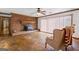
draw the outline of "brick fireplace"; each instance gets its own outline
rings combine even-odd
[[[11,22],[10,26],[11,25],[10,27],[11,33],[15,31],[15,32],[19,32],[25,30],[23,31],[32,30],[36,30],[37,28],[37,18],[36,17],[32,17],[18,14],[12,13]],[[19,23],[19,21],[20,21],[20,22]]]

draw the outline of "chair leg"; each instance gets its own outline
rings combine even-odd
[[[65,47],[65,51],[69,50],[68,49],[67,50],[68,46],[66,43]]]
[[[47,42],[45,42],[45,48],[47,48]]]
[[[67,47],[65,47],[65,51],[67,51]]]

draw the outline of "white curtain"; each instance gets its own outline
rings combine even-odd
[[[45,18],[41,18],[39,19],[40,21],[40,30],[46,32],[53,33],[53,30],[56,29],[61,29],[65,27],[66,26],[70,26],[71,24],[71,15],[67,16],[65,16],[57,17]]]

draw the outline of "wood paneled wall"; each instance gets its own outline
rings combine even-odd
[[[35,17],[33,17],[22,15],[14,13],[12,13],[11,22],[10,20],[11,27],[10,25],[11,29],[10,27],[12,33],[13,32],[15,31],[18,32],[22,30],[23,29],[23,25],[26,24],[31,23],[33,27],[33,29],[37,29],[37,18]]]
[[[2,33],[2,17],[0,15],[0,36]]]

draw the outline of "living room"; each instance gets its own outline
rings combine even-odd
[[[79,32],[78,20],[79,18],[79,8],[0,8],[0,46],[1,50],[6,51],[4,50],[9,51],[57,51],[61,50],[64,51],[66,50],[71,51],[75,51],[79,50],[79,45],[78,41],[79,37],[78,38]],[[61,40],[65,40],[66,39],[53,38],[55,37],[53,36],[57,37],[61,37],[62,33],[61,35],[61,30],[65,28],[67,26],[68,26],[72,28],[73,28],[74,25],[74,31],[73,35],[71,32],[72,39],[68,39],[69,41],[67,42]],[[54,30],[56,29],[59,29],[60,34],[58,35],[57,36],[58,32],[54,35]],[[60,44],[64,45],[63,49],[59,47],[61,46]],[[50,41],[50,37],[52,37],[52,41]],[[69,44],[67,43],[72,42]],[[65,42],[64,44],[62,43]],[[54,42],[53,40],[54,39]],[[51,43],[52,42],[54,43]]]

